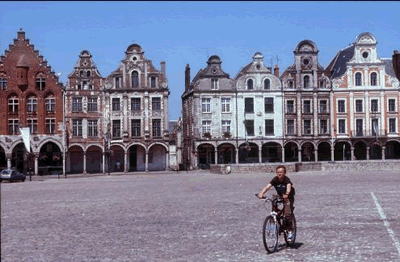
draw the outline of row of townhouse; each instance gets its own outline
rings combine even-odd
[[[353,43],[336,54],[325,70],[318,62],[318,49],[315,43],[309,40],[300,41],[294,51],[294,63],[279,76],[279,67],[267,67],[263,61],[263,55],[258,52],[253,56],[253,61],[240,70],[233,79],[222,70],[220,57],[213,55],[208,59],[206,68],[199,71],[190,82],[190,65],[185,68],[185,90],[182,96],[182,161],[186,166],[203,168],[211,164],[324,161],[383,159],[400,159],[400,94],[399,90],[400,68],[400,55],[396,50],[392,59],[382,59],[378,57],[376,39],[372,33],[361,33]]]
[[[25,36],[25,32],[21,29],[14,40],[0,60],[0,168],[14,167],[20,170],[33,169],[35,174],[44,174],[52,171],[74,173],[118,172],[164,170],[168,169],[170,158],[176,158],[170,155],[170,147],[168,113],[168,101],[169,93],[165,61],[161,62],[161,70],[157,70],[153,65],[151,60],[147,60],[140,45],[133,44],[128,47],[122,60],[115,71],[105,78],[101,76],[89,51],[85,50],[79,54],[79,58],[65,86],[60,82],[57,75]],[[30,147],[31,154],[27,153],[19,127],[29,127],[31,132]]]

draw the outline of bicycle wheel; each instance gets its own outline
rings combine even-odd
[[[286,228],[284,231],[284,237],[285,241],[288,246],[293,247],[295,242],[297,230],[295,215],[292,212],[291,217],[291,224],[288,231]],[[291,230],[292,236],[289,240],[288,235]]]
[[[270,253],[275,252],[276,249],[278,244],[278,233],[279,227],[278,229],[278,224],[271,215],[270,215],[266,217],[266,218],[263,225],[263,241],[265,248],[269,254]]]

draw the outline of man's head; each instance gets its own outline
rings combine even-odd
[[[278,177],[279,180],[283,180],[284,176],[285,178],[286,171],[286,167],[283,165],[279,165],[276,169],[276,173]]]

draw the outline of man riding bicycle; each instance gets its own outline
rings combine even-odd
[[[284,215],[287,225],[289,226],[291,225],[290,216],[291,218],[291,213],[293,209],[295,190],[291,181],[286,175],[286,167],[283,165],[279,165],[276,169],[276,175],[260,192],[257,196],[261,199],[265,193],[267,193],[269,189],[273,186],[277,192],[279,196],[283,197],[284,203]],[[291,238],[291,234],[289,232],[288,238]]]

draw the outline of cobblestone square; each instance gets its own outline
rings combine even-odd
[[[298,231],[295,248],[287,248],[281,235],[278,251],[272,254],[267,254],[262,243],[261,230],[266,213],[263,203],[254,196],[274,175],[261,173],[220,175],[202,171],[172,172],[53,179],[45,179],[14,183],[2,182],[1,187],[1,261],[400,261],[400,202],[400,175],[399,171],[357,171],[303,172],[287,174],[291,179],[296,189],[295,213],[297,220]]]

